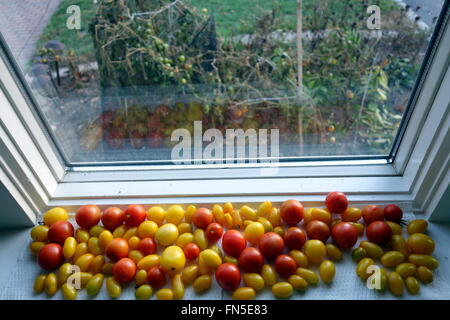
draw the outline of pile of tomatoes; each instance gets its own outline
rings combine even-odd
[[[268,286],[277,298],[289,298],[295,290],[305,290],[321,280],[326,283],[332,282],[336,272],[335,262],[342,259],[342,250],[353,248],[365,229],[368,241],[363,241],[352,253],[353,259],[358,262],[357,273],[363,279],[369,278],[368,267],[375,264],[373,259],[380,258],[383,265],[398,268],[384,279],[394,293],[399,294],[398,283],[405,277],[408,290],[414,292],[411,278],[415,275],[424,282],[430,282],[430,270],[437,268],[437,261],[430,256],[434,248],[434,242],[424,232],[421,221],[409,225],[410,238],[406,241],[401,236],[402,210],[393,204],[385,207],[369,206],[363,209],[348,207],[347,197],[342,192],[331,192],[325,200],[326,208],[305,208],[298,200],[286,200],[278,209],[269,201],[262,202],[256,210],[246,205],[237,209],[230,203],[215,205],[211,209],[173,205],[166,209],[156,205],[146,210],[142,205],[129,205],[125,210],[111,206],[103,211],[96,205],[84,205],[75,212],[76,229],[70,221],[68,213],[62,208],[54,208],[44,214],[43,223],[32,229],[30,249],[36,255],[40,267],[50,273],[37,276],[33,290],[54,295],[60,287],[65,299],[76,299],[78,290],[85,288],[89,296],[96,296],[105,284],[111,298],[119,298],[125,285],[134,284],[136,299],[148,299],[155,293],[157,299],[182,299],[187,286],[192,285],[196,293],[200,294],[210,289],[214,278],[223,290],[230,291],[233,299],[253,299],[258,291]],[[382,246],[391,246],[394,250],[384,253]],[[312,270],[313,265],[318,267],[318,272]],[[402,260],[397,253],[403,254]]]

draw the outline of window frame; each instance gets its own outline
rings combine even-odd
[[[210,203],[227,201],[231,196],[235,202],[256,202],[264,200],[281,201],[293,196],[309,205],[322,204],[324,195],[333,188],[347,193],[354,204],[370,204],[399,203],[413,211],[430,215],[438,197],[443,194],[449,183],[450,149],[448,92],[450,87],[449,55],[450,49],[449,7],[442,12],[439,23],[442,25],[428,54],[429,59],[423,69],[421,80],[408,108],[408,115],[403,121],[403,134],[399,134],[396,154],[388,159],[354,159],[321,161],[283,162],[277,163],[278,169],[275,173],[261,174],[262,164],[177,166],[120,166],[68,167],[35,107],[35,102],[22,75],[17,72],[17,67],[6,47],[0,47],[0,105],[2,111],[0,117],[0,176],[2,182],[14,196],[32,223],[36,222],[47,208],[55,206],[73,207],[88,202],[104,205],[122,205],[133,202],[145,204],[156,203]]]

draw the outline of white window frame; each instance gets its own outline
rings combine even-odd
[[[295,197],[309,205],[322,205],[325,195],[332,190],[344,191],[353,203],[361,205],[369,203],[379,204],[396,203],[429,217],[449,185],[450,149],[450,68],[450,34],[449,13],[447,9],[436,44],[412,102],[413,108],[395,157],[392,161],[376,159],[369,160],[321,161],[310,161],[279,163],[276,174],[261,176],[261,164],[227,166],[223,165],[175,166],[114,166],[67,168],[39,115],[35,110],[33,97],[27,94],[26,84],[22,77],[15,72],[17,66],[0,49],[0,180],[15,198],[32,223],[36,223],[44,211],[53,206],[64,206],[70,209],[87,202],[102,205],[123,205],[131,203],[153,204],[158,203],[218,203],[228,201],[231,197],[234,202],[257,202],[269,199],[276,202]]]

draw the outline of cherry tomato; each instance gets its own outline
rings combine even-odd
[[[206,227],[213,222],[213,216],[212,211],[206,208],[200,208],[193,214],[192,219],[193,224],[198,228],[204,229],[208,228]]]
[[[125,239],[119,238],[115,238],[107,245],[106,250],[106,256],[112,260],[117,261],[128,256],[128,254],[129,248],[128,243]]]
[[[133,280],[136,273],[136,265],[135,263],[132,259],[128,258],[123,258],[113,265],[112,273],[115,279],[120,283],[127,283]]]
[[[97,225],[101,218],[101,212],[98,206],[94,205],[84,205],[79,208],[76,212],[75,218],[78,225],[83,228],[88,229],[95,225]]]
[[[283,220],[289,225],[294,225],[301,221],[303,218],[304,214],[304,210],[303,206],[299,201],[295,200],[286,200],[281,206],[280,211],[280,215]]]
[[[124,212],[125,216],[124,220],[126,225],[132,227],[136,227],[146,219],[147,214],[144,207],[141,205],[133,204],[135,205],[130,205],[126,208]]]
[[[153,287],[157,288],[161,287],[165,284],[166,280],[166,277],[164,271],[161,267],[157,266],[154,266],[147,271],[147,279],[149,284]]]
[[[246,247],[246,241],[244,237],[239,231],[235,230],[228,230],[224,235],[222,241],[222,247],[225,253],[234,257],[238,258],[241,253]]]
[[[274,267],[277,272],[283,277],[287,278],[293,274],[295,274],[297,267],[296,263],[294,259],[288,255],[284,254],[282,254],[277,257],[275,261]]]
[[[369,241],[377,244],[381,246],[382,246],[388,242],[389,242],[392,236],[392,230],[386,222],[382,221],[374,221],[367,227],[366,231],[366,235]]]
[[[38,257],[38,262],[42,269],[51,270],[58,268],[63,262],[64,260],[63,249],[61,245],[54,243],[45,245],[39,252]]]
[[[332,213],[340,214],[344,212],[347,209],[348,205],[348,200],[345,194],[341,192],[331,192],[327,195],[326,200],[326,206],[328,210]]]
[[[209,242],[213,243],[219,240],[222,236],[223,232],[223,228],[219,223],[213,222],[208,225],[206,229],[206,236]]]
[[[125,217],[125,213],[120,208],[114,207],[108,207],[103,213],[101,217],[101,220],[106,229],[113,231],[118,227],[123,224]]]
[[[48,231],[47,237],[50,242],[54,242],[60,244],[60,245],[64,245],[65,239],[69,237],[73,237],[74,235],[74,230],[73,226],[70,222],[66,221],[59,221],[51,225]]]
[[[154,239],[149,237],[147,237],[142,239],[141,240],[137,249],[145,256],[152,254],[154,254],[156,251],[157,247],[156,243]]]
[[[244,272],[251,273],[259,273],[262,266],[263,266],[264,262],[264,257],[260,251],[256,248],[252,247],[248,247],[242,251],[239,257],[239,265],[243,270]]]
[[[345,249],[353,247],[357,241],[358,237],[358,231],[354,226],[347,222],[341,222],[333,226],[331,234],[333,239],[338,246],[339,247]]]
[[[199,255],[200,253],[200,249],[197,244],[193,243],[189,243],[185,245],[183,249],[185,255],[188,260],[192,260],[196,259]]]
[[[314,220],[309,223],[306,227],[306,231],[309,239],[315,239],[320,240],[325,243],[327,243],[326,242],[330,235],[330,230],[329,226],[325,223],[321,221],[317,220]]]
[[[392,204],[390,204],[384,208],[384,216],[387,221],[392,221],[398,223],[400,223],[402,219],[403,215],[403,212],[401,208],[396,205]]]
[[[239,268],[235,265],[231,263],[222,263],[216,270],[216,280],[219,285],[225,290],[234,290],[238,288],[240,284],[241,280],[241,274]]]
[[[375,205],[371,205],[364,207],[362,211],[362,215],[364,220],[367,225],[375,221],[383,221],[384,219],[384,214],[383,209]]]
[[[268,259],[274,259],[279,255],[282,253],[284,246],[284,241],[282,237],[276,233],[272,232],[267,232],[269,233],[264,234],[261,238],[258,246],[262,254]]]
[[[295,249],[299,250],[303,247],[305,242],[306,242],[306,236],[303,230],[297,227],[291,227],[286,230],[286,231],[284,235],[284,242],[287,247],[292,250]]]

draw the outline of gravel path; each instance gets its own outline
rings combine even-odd
[[[36,43],[55,10],[56,10],[61,0],[0,0],[0,31],[7,43],[18,63],[21,68],[25,68],[29,60],[32,56],[34,52]]]

